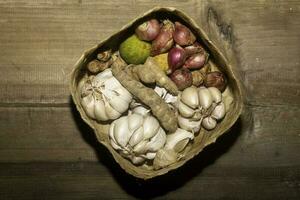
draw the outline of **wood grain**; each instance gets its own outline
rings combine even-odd
[[[84,161],[92,161],[97,162],[103,156],[109,156],[109,152],[103,151],[103,147],[97,142],[93,132],[80,118],[74,107],[70,108],[60,107],[52,108],[13,107],[9,108],[0,108],[0,121],[2,122],[0,126],[0,162],[44,162],[63,161],[67,162]],[[298,122],[300,115],[300,108],[289,109],[291,107],[272,106],[270,107],[252,107],[254,126],[248,126],[245,118],[239,121],[230,132],[221,137],[214,146],[220,154],[220,158],[217,159],[216,164],[220,165],[242,167],[250,166],[253,167],[258,166],[262,167],[275,166],[289,166],[291,161],[296,164],[300,164],[300,158],[298,155],[300,143],[300,125]],[[279,124],[282,126],[274,126],[274,124]]]
[[[131,199],[135,198],[176,199],[260,199],[300,199],[300,125],[299,121],[300,115],[300,2],[296,0],[274,0],[236,1],[206,0],[162,1],[138,0],[122,1],[118,0],[104,1],[66,0],[62,1],[50,0],[35,1],[31,0],[16,0],[8,1],[0,0],[0,126],[0,199],[88,199]],[[127,175],[112,158],[107,150],[97,142],[93,132],[82,120],[70,100],[68,85],[70,72],[73,65],[83,52],[118,30],[129,21],[154,6],[172,6],[180,9],[192,17],[223,50],[225,54],[232,52],[239,63],[236,72],[240,73],[248,95],[244,114],[232,130],[217,140],[217,143],[208,147],[199,155],[181,168],[164,176],[145,182]]]
[[[270,168],[262,168],[258,169],[249,167],[240,168],[230,167],[218,167],[212,166],[193,179],[189,177],[193,173],[181,173],[173,174],[146,182],[135,179],[120,172],[118,168],[111,172],[95,163],[90,163],[83,162],[79,163],[46,163],[14,164],[1,164],[0,169],[0,194],[3,199],[37,199],[42,196],[48,199],[131,199],[135,198],[174,199],[199,199],[199,195],[203,199],[269,199],[265,197],[275,197],[279,199],[297,199],[300,194],[299,187],[300,169],[296,167],[291,167],[287,170],[285,167]],[[114,181],[111,177],[113,175],[118,182]]]
[[[69,97],[68,85],[69,81],[69,74],[73,65],[85,49],[89,48],[116,31],[139,14],[153,7],[153,1],[137,1],[128,3],[116,1],[100,3],[96,1],[87,2],[83,1],[67,1],[61,4],[50,1],[39,3],[24,3],[0,3],[1,30],[0,45],[2,52],[0,56],[0,70],[7,73],[0,80],[0,103],[47,103],[67,104]],[[299,90],[300,80],[297,76],[300,72],[300,46],[295,44],[300,44],[299,33],[300,26],[299,17],[300,2],[296,1],[277,1],[276,5],[272,5],[272,1],[236,1],[225,5],[219,1],[180,1],[173,5],[170,1],[164,1],[157,5],[166,6],[172,5],[186,12],[208,31],[208,35],[211,31],[208,21],[208,9],[212,9],[218,13],[225,13],[217,17],[230,24],[235,37],[235,47],[236,55],[240,62],[239,69],[244,77],[244,81],[250,93],[249,100],[252,104],[279,104],[288,103],[292,105],[299,105]],[[132,10],[121,9],[129,5],[133,5]]]

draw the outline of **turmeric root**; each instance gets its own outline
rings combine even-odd
[[[148,70],[144,70],[149,66],[143,65],[139,65],[137,69],[135,65],[130,65],[126,66],[122,61],[115,60],[115,61],[112,65],[112,73],[126,89],[143,103],[151,108],[153,115],[156,116],[165,130],[172,133],[176,131],[177,127],[177,118],[172,110],[156,92],[152,89],[145,86],[140,82],[140,78],[145,82],[149,83],[154,81],[160,84],[165,86],[166,82],[160,80],[159,82],[156,76],[151,77],[153,79],[147,79],[151,76],[145,76],[141,73]],[[176,93],[176,88],[169,87]],[[151,68],[148,69],[151,70]]]

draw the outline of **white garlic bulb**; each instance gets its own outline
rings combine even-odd
[[[81,104],[86,113],[90,118],[95,119],[99,121],[105,121],[113,119],[116,119],[121,116],[124,112],[128,110],[129,105],[132,100],[132,96],[119,82],[112,74],[111,69],[107,69],[93,77],[90,77],[85,83],[80,86],[81,96]]]
[[[222,94],[217,88],[213,87],[208,88],[204,87],[197,88],[193,86],[186,89],[182,93],[178,105],[178,109],[179,113],[178,120],[179,127],[188,131],[197,132],[199,131],[202,125],[205,129],[210,130],[215,128],[217,124],[217,121],[223,119],[225,115],[225,105],[222,100]]]
[[[128,115],[120,118],[116,120],[110,125],[109,136],[110,141],[113,148],[119,152],[122,156],[131,160],[135,164],[140,164],[147,160],[151,160],[155,158],[156,152],[164,146],[166,141],[166,134],[160,125],[157,119],[150,114],[143,115],[138,113],[133,112]]]

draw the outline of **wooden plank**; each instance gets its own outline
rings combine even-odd
[[[275,2],[270,0],[264,1],[236,1],[224,4],[223,1],[217,0],[211,1],[199,1],[197,6],[199,15],[197,21],[201,22],[209,34],[215,31],[213,22],[218,24],[217,28],[220,33],[216,35],[221,38],[232,34],[233,39],[231,47],[236,55],[240,65],[239,70],[242,75],[244,82],[249,93],[249,102],[252,104],[266,105],[273,104],[282,104],[299,105],[300,100],[299,95],[300,80],[298,76],[300,73],[300,50],[300,34],[300,21],[295,19],[300,18],[300,1],[286,1],[280,0]]]
[[[3,162],[18,162],[41,161],[69,161],[92,160],[97,160],[97,156],[92,146],[101,146],[97,142],[93,132],[79,117],[77,112],[68,108],[62,107],[52,108],[44,107],[27,108],[21,107],[19,108],[12,107],[8,108],[0,108],[0,160]]]
[[[97,143],[94,134],[88,126],[80,119],[77,111],[65,107],[43,108],[38,107],[32,108],[21,107],[17,108],[12,107],[10,108],[0,108],[0,162],[20,162],[43,161],[97,161],[109,155],[108,151],[101,145]],[[220,138],[217,142],[206,149],[203,154],[206,155],[214,155],[215,162],[219,165],[247,167],[245,166],[284,166],[292,164],[290,163],[300,164],[300,158],[298,154],[300,147],[300,125],[298,122],[300,115],[300,109],[296,107],[276,106],[260,107],[251,108],[252,114],[236,124],[231,131]],[[255,125],[250,125],[252,120]]]
[[[43,1],[39,2],[21,1],[0,2],[0,16],[1,20],[0,41],[0,70],[6,73],[1,73],[0,84],[0,103],[29,103],[33,104],[40,103],[67,104],[69,100],[69,92],[68,88],[69,76],[72,66],[80,56],[83,51],[116,31],[139,14],[151,8],[155,5],[166,6],[174,6],[186,12],[198,22],[210,33],[210,23],[208,19],[208,10],[214,10],[218,15],[220,21],[229,24],[234,34],[234,49],[240,63],[240,69],[249,93],[249,102],[257,105],[280,104],[299,105],[299,90],[300,80],[298,76],[300,68],[300,45],[300,38],[299,33],[300,27],[299,16],[300,2],[292,0],[286,1],[276,1],[276,5],[271,1],[235,1],[225,4],[218,0],[204,1],[180,1],[175,4],[170,1],[155,2],[142,0],[126,2],[122,1],[65,1],[61,3],[54,1]],[[132,9],[121,9],[127,7]]]
[[[185,168],[178,173],[165,176],[145,182],[134,178],[126,174],[119,168],[115,166],[111,171],[94,162],[82,162],[80,163],[39,163],[17,164],[0,164],[0,193],[1,199],[39,199],[41,196],[46,199],[131,199],[135,198],[176,199],[213,199],[299,199],[300,191],[299,178],[300,180],[300,170],[299,166],[287,167],[272,167],[268,168],[256,167],[255,168],[247,167],[243,168],[212,166],[202,171],[202,166]]]
[[[69,77],[72,67],[86,49],[90,48],[98,43],[102,40],[115,32],[139,14],[134,8],[133,1],[100,1],[93,1],[89,2],[81,1],[69,1],[62,5],[54,1],[35,2],[35,3],[13,1],[9,3],[5,2],[0,3],[0,16],[1,20],[0,41],[0,70],[7,73],[1,73],[0,84],[0,103],[56,103],[60,104],[69,102]],[[178,2],[178,6],[189,6],[186,2]],[[119,9],[128,7],[132,6],[132,9]]]

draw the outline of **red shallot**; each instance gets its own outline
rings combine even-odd
[[[175,22],[175,30],[173,34],[173,38],[177,44],[178,44],[182,46],[190,45],[194,43],[196,39],[195,35],[191,32],[191,30],[184,25],[178,22]]]
[[[197,42],[195,42],[195,43],[189,46],[186,46],[184,49],[187,55],[188,56],[198,53],[205,52],[204,48]]]
[[[204,53],[197,53],[193,55],[188,58],[185,62],[183,66],[184,68],[193,69],[199,69],[203,67],[207,60],[207,55]]]
[[[175,31],[174,25],[171,21],[167,20],[163,20],[163,25],[157,37],[152,41],[151,56],[154,56],[163,53],[167,52],[173,45],[174,43],[172,35],[173,35],[174,29]]]
[[[145,22],[138,26],[135,31],[136,34],[140,40],[149,41],[151,41],[155,39],[158,35],[160,31],[160,26],[159,22],[155,19],[151,19],[151,20]]]
[[[169,68],[171,71],[172,72],[181,67],[184,63],[186,59],[186,57],[184,49],[177,45],[178,46],[174,47],[169,51],[168,56],[168,62]]]
[[[192,79],[192,75],[190,71],[188,69],[184,68],[181,68],[173,72],[170,76],[171,80],[175,83],[179,90],[184,90],[186,88],[191,86],[193,81]]]

